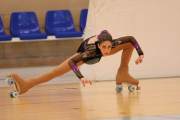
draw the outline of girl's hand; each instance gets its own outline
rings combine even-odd
[[[85,87],[85,83],[90,83],[91,86],[92,82],[91,80],[84,79],[86,78],[82,78],[79,80],[81,80],[84,87]]]
[[[138,64],[143,62],[144,55],[140,55],[136,61],[134,62],[137,64],[138,66]]]

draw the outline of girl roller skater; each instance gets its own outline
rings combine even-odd
[[[84,87],[86,83],[90,83],[91,86],[92,82],[92,81],[85,78],[81,73],[77,67],[85,63],[88,64],[94,64],[100,61],[101,57],[109,56],[114,54],[122,50],[123,50],[122,54],[121,63],[116,76],[116,85],[120,85],[124,82],[127,82],[135,85],[138,86],[139,82],[140,81],[136,79],[131,76],[128,71],[128,66],[132,53],[134,49],[135,48],[139,56],[135,62],[137,64],[142,63],[144,56],[143,52],[135,38],[131,36],[122,37],[117,39],[112,39],[112,37],[109,32],[105,30],[103,31],[102,31],[100,35],[91,37],[82,42],[82,43],[77,51],[77,53],[72,56],[55,68],[41,75],[36,77],[32,77],[25,79],[21,78],[17,73],[13,72],[10,76],[15,80],[16,84],[15,83],[18,92],[19,94],[20,95],[27,92],[28,90],[36,85],[49,81],[56,77],[60,76],[72,70],[81,81]]]

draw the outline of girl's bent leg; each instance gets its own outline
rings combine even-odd
[[[128,66],[132,53],[134,49],[134,48],[131,43],[125,43],[127,44],[123,44],[118,46],[111,50],[110,55],[112,55],[122,50],[123,50],[121,59],[121,63],[120,66]]]
[[[68,61],[73,57],[80,54],[81,53],[77,53],[75,54],[71,57],[69,58],[57,67],[52,70],[49,71],[40,75],[41,76],[35,77],[36,78],[31,77],[27,79],[24,79],[20,77],[17,73],[12,73],[12,76],[15,80],[16,81],[19,94],[22,94],[26,92],[31,88],[36,85],[47,82],[51,80],[56,77],[60,76],[70,71],[71,69],[69,65],[68,66]],[[77,66],[79,66],[85,63],[82,61],[81,61],[77,63]]]
[[[125,82],[128,83],[134,84],[137,85],[139,84],[139,80],[138,80],[134,78],[129,74],[129,70],[128,65],[134,49],[135,48],[131,45],[133,44],[127,43],[125,44],[123,44],[118,46],[113,49],[112,50],[110,54],[111,55],[112,55],[120,51],[121,50],[123,50],[121,59],[121,63],[119,68],[117,72],[116,79],[116,84],[119,85],[120,85]]]

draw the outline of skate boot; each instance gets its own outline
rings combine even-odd
[[[29,79],[24,79],[20,77],[17,73],[13,72],[11,75],[12,79],[15,81],[15,85],[16,89],[19,94],[20,95],[27,92],[28,90],[34,86],[35,86],[34,79],[33,77],[27,78]]]
[[[129,91],[132,92],[136,90],[140,90],[141,88],[137,85],[139,84],[139,80],[138,80],[134,78],[129,74],[129,70],[128,66],[124,67],[120,67],[118,70],[116,77],[116,84],[117,86],[115,90],[118,92],[122,92],[123,90],[123,86],[128,86]]]

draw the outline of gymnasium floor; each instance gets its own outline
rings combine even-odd
[[[128,91],[127,87],[124,87],[124,91],[121,93],[115,93],[115,81],[94,82],[91,86],[87,84],[85,88],[82,85],[71,72],[65,75],[58,79],[58,80],[62,82],[68,80],[62,84],[58,84],[44,85],[40,85],[36,86],[28,91],[27,93],[22,95],[17,98],[9,98],[9,92],[13,90],[13,88],[5,85],[3,78],[5,76],[3,72],[12,71],[16,69],[19,72],[24,71],[28,74],[31,74],[21,68],[20,69],[14,68],[7,68],[5,69],[0,69],[0,78],[1,76],[0,85],[0,120],[87,120],[151,120],[175,120],[180,119],[180,78],[172,78],[150,79],[146,79],[140,80],[140,85],[142,89],[140,91],[130,92]],[[70,78],[75,79],[75,83],[68,83]],[[40,68],[32,67],[27,70],[36,68],[36,70],[40,72],[45,72],[43,71],[39,71]],[[42,66],[42,70],[49,69],[48,67],[43,68]],[[51,82],[56,81],[56,79],[51,81]],[[34,73],[38,74],[37,72]]]

